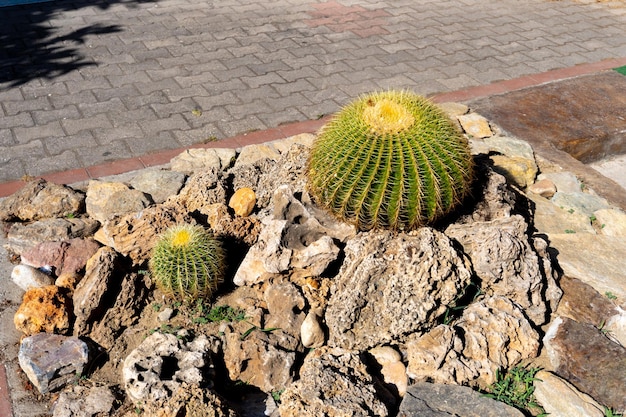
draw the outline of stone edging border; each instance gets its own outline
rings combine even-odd
[[[42,175],[41,177],[49,181],[61,184],[68,184],[132,171],[165,164],[173,158],[187,149],[196,148],[238,148],[248,145],[262,143],[284,138],[302,133],[314,133],[326,123],[330,116],[326,116],[317,120],[312,120],[282,125],[278,127],[239,135],[229,138],[205,144],[198,144],[183,148],[168,150],[137,157],[114,161],[98,165]],[[608,70],[626,65],[626,57],[603,60],[595,63],[583,64],[572,67],[553,70],[541,73],[451,92],[434,95],[430,98],[436,102],[462,102],[482,97],[490,96],[561,80]],[[16,180],[0,184],[0,198],[9,196],[18,190],[24,185],[24,181]]]

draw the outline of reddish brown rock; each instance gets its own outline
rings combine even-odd
[[[606,323],[610,318],[619,314],[618,310],[613,303],[609,301],[606,297],[597,292],[594,288],[578,279],[563,276],[560,281],[560,286],[563,291],[563,296],[559,304],[558,311],[559,315],[570,318],[581,323],[586,323],[599,327],[602,323]]]
[[[62,291],[59,287],[52,285],[39,288],[33,288],[27,291],[24,295],[22,304],[18,309],[14,317],[14,323],[17,329],[27,335],[32,335],[40,332],[62,334],[67,334],[70,329],[70,300]]]
[[[40,243],[48,241],[61,241],[76,238],[84,238],[93,235],[100,225],[96,220],[85,218],[53,218],[38,221],[31,223],[13,223],[9,228],[7,234],[7,244],[4,246],[11,252],[20,255]]]
[[[54,242],[50,241],[41,243],[21,254],[21,259],[22,263],[37,268],[48,266],[53,267],[53,272],[56,276],[77,274],[84,270],[87,260],[96,253],[100,245],[92,239],[84,239],[77,238],[64,241]]]
[[[626,409],[626,359],[626,348],[619,344],[612,341],[592,324],[580,323],[568,318],[557,318],[550,327],[544,339],[545,346],[555,373],[572,384],[579,390],[590,395],[597,401],[615,410],[622,410]]]

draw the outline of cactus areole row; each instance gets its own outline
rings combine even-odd
[[[150,272],[155,284],[166,296],[184,301],[194,300],[200,298],[210,298],[223,278],[224,264],[224,253],[220,243],[210,232],[199,225],[179,224],[167,229],[159,238],[152,251],[152,255],[149,264]]]
[[[409,230],[431,223],[455,208],[470,192],[473,175],[473,159],[466,139],[457,127],[442,110],[425,98],[409,92],[387,91],[363,96],[345,107],[324,126],[314,144],[309,158],[307,172],[309,190],[317,202],[339,218],[354,224],[361,230],[376,228],[388,228],[398,230]]]

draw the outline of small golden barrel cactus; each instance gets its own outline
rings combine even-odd
[[[473,159],[466,139],[445,113],[425,98],[408,92],[388,91],[365,95],[342,109],[322,130],[312,148],[308,163],[307,173],[309,189],[317,202],[341,219],[352,223],[362,230],[383,227],[399,230],[409,230],[432,222],[454,209],[470,191],[473,174]]]
[[[221,245],[208,230],[199,225],[179,224],[169,228],[160,236],[153,250],[149,265],[151,275],[158,289],[168,296],[185,300],[191,300],[210,297],[223,279],[224,263],[224,253]]]

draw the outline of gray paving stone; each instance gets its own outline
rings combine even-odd
[[[38,125],[30,127],[17,127],[13,129],[13,131],[16,141],[20,144],[26,144],[34,140],[39,140],[47,137],[60,136],[66,134],[57,120],[44,125]]]
[[[91,147],[83,147],[75,148],[74,151],[83,165],[83,166],[87,167],[100,164],[107,162],[128,158],[131,153],[127,141],[119,140],[104,144]]]
[[[86,117],[91,117],[99,114],[103,114],[115,112],[126,111],[126,107],[122,101],[119,97],[114,97],[106,101],[101,101],[93,103],[81,103],[77,106],[80,111],[80,113]],[[73,108],[77,107],[72,105],[65,108]],[[68,117],[71,118],[79,118],[77,117]]]
[[[90,147],[98,146],[98,142],[94,139],[94,135],[90,132],[85,131],[72,135],[53,136],[45,139],[46,148],[50,155],[57,155],[69,150],[72,150],[81,147],[89,148]]]
[[[353,26],[368,29],[375,25],[387,32],[361,37],[344,26],[321,23],[314,14],[316,4],[297,0],[278,0],[272,4],[250,0],[225,0],[203,5],[187,0],[161,0],[157,3],[124,3],[108,2],[105,14],[99,7],[77,5],[71,10],[58,10],[46,18],[50,50],[73,50],[72,56],[60,54],[58,61],[70,69],[45,78],[27,78],[21,86],[9,87],[10,80],[0,79],[0,143],[16,145],[14,168],[29,158],[26,147],[38,143],[56,155],[71,150],[72,145],[81,148],[75,155],[78,164],[97,163],[117,157],[140,156],[140,152],[158,150],[154,146],[187,145],[213,137],[226,137],[252,130],[270,128],[287,121],[305,120],[332,112],[358,94],[372,89],[407,88],[428,95],[615,57],[626,56],[626,7],[615,7],[613,2],[585,4],[577,1],[519,0],[446,0],[435,2],[416,2],[412,0],[336,0],[343,8],[358,6],[377,13]],[[21,25],[31,24],[32,13],[15,9],[10,14],[16,38],[20,38]],[[79,42],[64,43],[54,40],[96,28],[103,33],[86,34]],[[71,69],[77,56],[88,65]],[[17,61],[1,61],[0,72]],[[196,106],[203,111],[200,116],[190,113]],[[0,9],[0,18],[8,16],[7,9]]]
[[[13,135],[10,129],[0,129],[0,148],[7,147],[9,147],[17,144],[18,143],[14,140]]]
[[[106,114],[99,114],[92,116],[88,117],[84,117],[80,119],[69,119],[61,120],[60,122],[67,134],[72,135],[82,131],[88,130],[105,128],[109,128],[113,126],[111,122]]]
[[[4,156],[0,156],[0,181],[6,182],[15,180],[20,178],[27,174],[24,168],[24,164],[22,158],[11,158]],[[0,147],[0,151],[3,149]]]
[[[31,113],[26,112],[22,112],[12,116],[3,116],[0,120],[0,130],[8,132],[10,128],[21,127],[29,127],[34,126],[34,122]]]
[[[22,112],[34,110],[40,110],[49,109],[51,106],[48,97],[44,96],[31,99],[27,99],[12,101],[7,101],[3,103],[3,105],[6,114],[10,116],[15,115]]]

